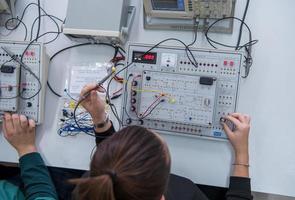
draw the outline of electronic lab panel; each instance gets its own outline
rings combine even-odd
[[[153,46],[147,45],[135,44],[129,46],[127,65],[130,64],[126,71],[125,77],[126,79],[124,96],[122,106],[122,118],[123,126],[138,125],[153,129],[165,133],[189,136],[203,136],[209,138],[227,138],[220,124],[221,117],[236,111],[241,66],[243,57],[241,53],[237,52],[204,50],[205,49],[191,49],[198,66],[192,64],[193,59],[188,59],[187,55],[183,47],[158,47],[147,53],[146,52]]]
[[[44,118],[44,110],[45,92],[49,60],[41,43],[32,43],[26,51],[25,50],[30,42],[0,41],[0,46],[6,48],[19,58],[20,58],[24,52],[23,63],[25,63],[37,77],[38,79],[22,67],[15,61],[0,47],[0,64],[1,64],[0,79],[0,114],[6,111],[22,114],[33,120],[38,124],[42,123]],[[40,80],[39,84],[38,78]]]

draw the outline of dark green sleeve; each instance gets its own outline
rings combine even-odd
[[[21,177],[24,184],[25,190],[25,196],[26,200],[34,200],[40,198],[45,199],[49,198],[50,199],[58,199],[56,191],[51,179],[47,168],[44,163],[44,162],[39,153],[31,153],[21,157],[19,161],[20,165],[21,173]]]

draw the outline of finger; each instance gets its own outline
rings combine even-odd
[[[241,121],[239,122],[246,123],[247,123],[247,121],[244,115],[240,113],[231,113],[230,115],[233,117],[238,119],[239,120]]]
[[[3,120],[2,127],[4,136],[6,137],[7,133],[6,135],[7,131],[6,124],[4,117]]]
[[[230,140],[232,140],[234,136],[234,134],[226,123],[223,122],[221,123],[226,134]]]
[[[106,91],[104,87],[103,86],[99,86],[97,90],[97,91],[101,93],[105,93]]]
[[[244,115],[244,117],[247,123],[250,124],[251,120],[251,117],[248,115]]]
[[[14,127],[11,114],[7,113],[5,113],[4,118],[5,128],[6,132],[11,131],[15,130],[14,129]]]
[[[12,116],[12,120],[14,128],[19,131],[21,130],[20,122],[19,115],[17,114],[13,114]]]
[[[29,126],[29,130],[32,131],[35,129],[36,125],[34,120],[30,119],[28,122]]]
[[[87,93],[92,90],[94,90],[97,86],[97,84],[95,83],[90,83],[92,84],[88,84],[84,86],[80,94],[81,98],[82,97]]]
[[[20,123],[22,128],[27,128],[28,126],[28,121],[26,116],[22,115],[20,117]]]
[[[95,103],[96,102],[97,102],[99,97],[98,96],[97,92],[95,91],[91,91],[91,102]]]
[[[230,115],[226,116],[225,115],[225,119],[226,119],[230,121],[237,127],[238,127],[242,124],[241,123],[238,119],[233,117]]]

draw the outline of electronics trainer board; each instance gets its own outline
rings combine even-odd
[[[186,55],[184,48],[178,47],[157,47],[150,52],[146,53],[152,46],[148,45],[135,44],[129,46],[127,65],[131,64],[126,71],[125,77],[126,79],[124,96],[122,104],[122,114],[121,118],[124,126],[135,125],[139,125],[165,133],[192,136],[203,136],[213,138],[227,138],[220,124],[220,120],[223,116],[236,111],[241,66],[243,62],[243,55],[238,52],[221,51],[197,49],[192,49],[192,52],[198,64],[197,67],[193,65]]]
[[[20,64],[15,61],[0,47],[0,65],[1,66],[0,75],[0,115],[5,111],[22,114],[31,119],[34,119],[37,124],[43,123],[45,90],[47,79],[47,73],[49,61],[48,57],[46,55],[44,47],[41,43],[33,43],[26,51],[24,54],[23,61],[39,79],[40,83],[31,73],[20,66]],[[0,41],[0,46],[5,48],[14,53],[19,59],[30,42],[1,41]]]

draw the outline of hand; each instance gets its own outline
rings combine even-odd
[[[248,141],[250,129],[250,118],[248,115],[244,115],[239,113],[232,113],[224,118],[232,122],[235,126],[235,130],[233,131],[229,128],[227,124],[223,123],[222,124],[225,131],[235,151],[236,158],[236,162],[239,163],[249,164],[249,158]]]
[[[35,139],[35,122],[32,120],[28,120],[26,116],[22,115],[5,113],[4,115],[3,122],[3,127],[4,135],[6,139],[17,151],[20,157],[24,155],[29,153],[36,152]]]
[[[105,92],[101,89],[103,88],[95,89],[98,86],[94,83],[84,86],[80,94],[80,96],[81,100],[87,92],[91,91],[89,96],[84,99],[81,103],[82,106],[89,112],[92,117],[94,123],[100,123],[104,121],[105,119],[105,102],[98,96],[97,92]]]

